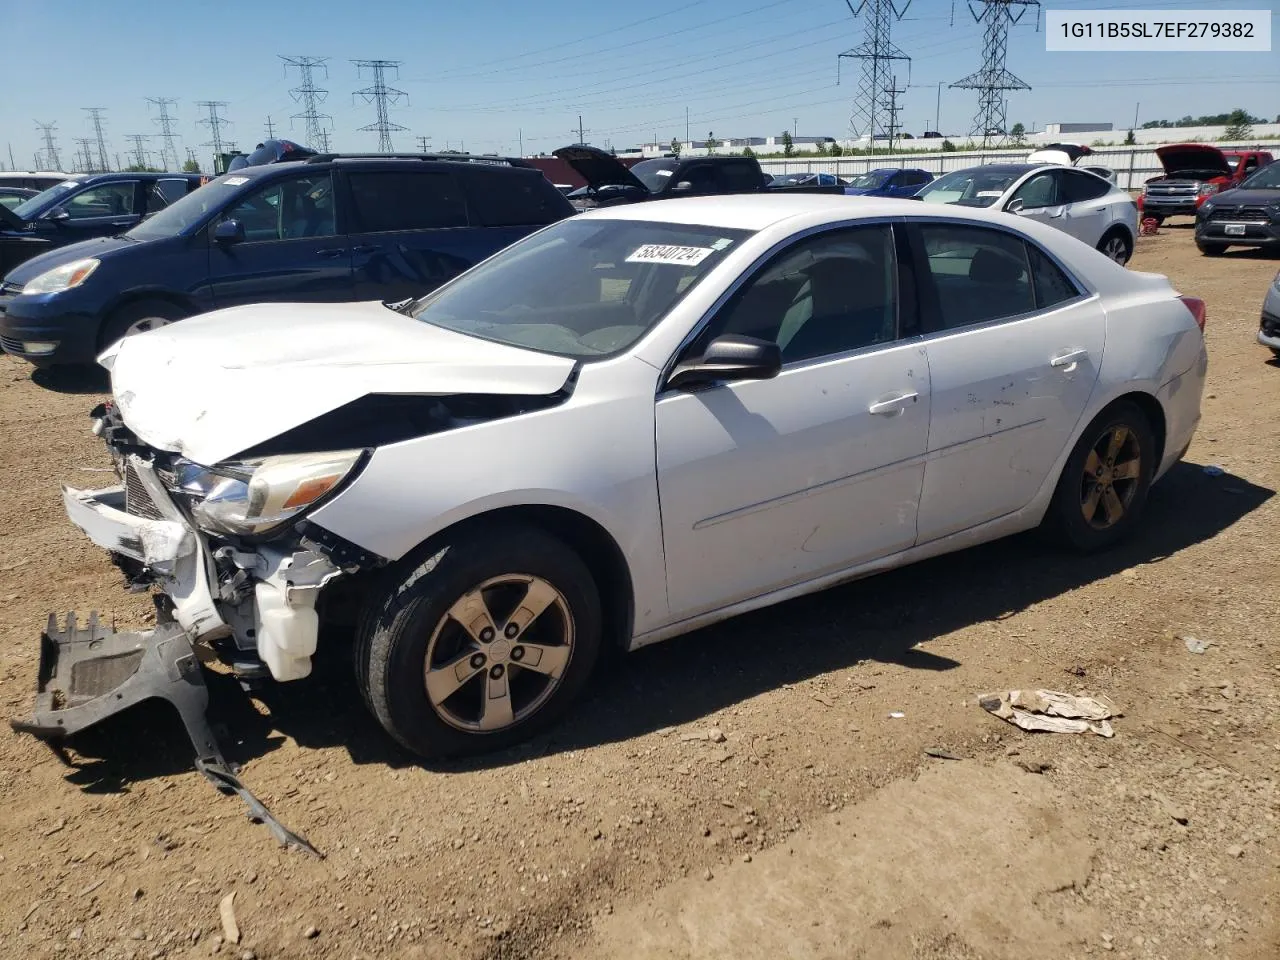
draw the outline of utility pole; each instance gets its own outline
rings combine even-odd
[[[333,117],[319,112],[319,105],[327,99],[328,90],[315,87],[314,70],[322,69],[327,79],[327,58],[304,56],[279,56],[285,66],[286,74],[290,66],[299,70],[300,84],[289,91],[294,100],[302,105],[302,111],[292,116],[291,120],[304,120],[306,146],[328,152],[328,142],[324,121],[332,121]]]
[[[194,164],[198,173],[199,171],[199,162],[195,155],[193,148],[187,146],[186,151],[188,164]]]
[[[88,113],[93,126],[96,139],[98,168],[102,172],[107,172],[110,168],[108,161],[107,149],[103,132],[103,116],[105,108],[97,107],[81,108]]]
[[[198,101],[197,106],[207,109],[209,116],[198,121],[199,125],[210,127],[211,139],[199,146],[212,147],[214,159],[212,170],[217,171],[221,162],[221,155],[228,150],[222,135],[224,126],[230,126],[231,122],[219,114],[219,109],[228,106],[228,102],[222,101]]]
[[[391,137],[392,133],[409,129],[389,120],[389,106],[398,104],[408,96],[404,91],[386,85],[386,73],[394,70],[397,76],[401,61],[381,60],[354,60],[360,75],[366,70],[371,71],[372,77],[371,85],[355,92],[353,96],[361,97],[365,102],[374,104],[376,117],[374,122],[358,129],[363,132],[377,132],[379,139],[378,151],[382,153],[392,153],[394,149]]]
[[[42,133],[45,146],[44,151],[45,160],[48,164],[50,170],[60,170],[61,162],[55,143],[53,134],[56,129],[56,122],[45,123],[35,121],[37,127]]]
[[[983,6],[980,14],[975,11],[971,1],[970,9],[975,21],[985,24],[984,36],[983,63],[979,70],[950,85],[952,88],[977,90],[979,94],[978,108],[971,132],[972,136],[981,136],[983,149],[1001,145],[1006,139],[1007,104],[1004,92],[1016,90],[1031,90],[1030,86],[1006,68],[1008,29],[1019,22],[1029,7],[1036,7],[1038,24],[1039,0],[973,0]]]
[[[583,119],[581,114],[578,114],[578,120],[577,131],[578,137],[577,144],[585,144],[585,130],[583,126]]]
[[[125,139],[131,142],[133,150],[133,159],[136,166],[141,170],[145,170],[148,165],[148,153],[145,148],[145,144],[149,140],[151,135],[131,134],[133,135],[126,135]]]
[[[8,148],[9,162],[11,170],[16,170],[16,162],[13,154],[11,142],[7,144]]]
[[[519,151],[518,156],[523,159],[524,155],[523,142],[522,128],[518,128],[518,149]]]
[[[905,61],[910,76],[910,58],[890,39],[893,21],[902,19],[912,0],[905,0],[900,9],[893,0],[860,0],[856,7],[851,0],[845,1],[854,18],[864,15],[864,40],[857,46],[838,55],[838,82],[840,60],[847,58],[861,62],[862,72],[850,119],[850,129],[858,137],[866,136],[870,147],[888,132],[884,124],[890,111],[896,81],[893,76],[894,61]]]
[[[429,142],[430,136],[421,135],[415,138],[419,145],[420,152],[425,154],[430,152]]]
[[[175,118],[168,113],[168,107],[176,103],[177,99],[158,97],[147,98],[148,103],[155,104],[159,108],[160,116],[153,121],[160,124],[162,144],[161,154],[163,167],[168,170],[175,170],[180,166],[175,141],[179,135],[174,132],[173,125]]]
[[[793,140],[798,134],[798,118],[793,118]]]
[[[937,83],[937,90],[934,131],[940,133],[941,133],[940,117],[940,105],[943,80]]]
[[[1135,103],[1135,111],[1133,127],[1136,130],[1138,126],[1139,113],[1140,107],[1140,102]]]
[[[274,129],[271,117],[268,114],[266,121],[265,128],[266,134],[268,139],[274,139]]]
[[[685,143],[688,144],[690,143],[690,128],[689,109],[687,106],[685,111],[686,115],[686,138]]]

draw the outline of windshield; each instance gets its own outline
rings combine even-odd
[[[1280,162],[1272,162],[1247,178],[1240,185],[1240,189],[1280,189]]]
[[[662,190],[668,183],[679,162],[675,159],[653,159],[638,163],[630,168],[630,172],[643,182],[650,191],[655,192]]]
[[[20,218],[29,220],[37,218],[41,212],[52,206],[61,198],[80,186],[79,182],[72,180],[68,180],[47,189],[25,201],[13,209],[13,213]]]
[[[787,186],[794,185],[800,185],[816,177],[814,173],[802,172],[800,173],[792,173],[777,175],[772,182],[775,185]]]
[[[995,203],[1024,171],[993,170],[980,168],[973,168],[947,174],[933,181],[922,189],[916,196],[925,202],[940,204],[952,204],[975,207],[988,207]]]
[[[884,171],[871,171],[855,178],[849,184],[849,186],[860,189],[877,189],[882,186],[889,178],[891,174]]]
[[[237,192],[233,188],[251,179],[242,175],[225,174],[179,199],[126,232],[124,236],[138,240],[161,239],[180,235],[204,220],[209,214],[221,208]]]
[[[407,312],[423,322],[495,342],[581,359],[592,359],[628,348],[656,323],[737,244],[750,235],[748,231],[643,221],[575,219],[562,221],[514,245],[412,306]]]

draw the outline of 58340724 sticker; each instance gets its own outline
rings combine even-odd
[[[635,263],[651,263],[696,266],[715,251],[710,248],[657,244],[644,244],[626,258],[626,262]]]

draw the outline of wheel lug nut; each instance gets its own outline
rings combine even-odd
[[[470,666],[474,669],[480,669],[485,665],[486,659],[484,655],[480,653],[475,653],[470,659]]]
[[[519,628],[517,624],[513,623],[508,623],[504,629],[504,633],[507,638],[513,638],[519,633]]]
[[[487,643],[491,642],[494,638],[494,630],[490,627],[484,627],[480,633],[480,638],[482,642]]]
[[[522,646],[515,646],[511,651],[510,658],[515,661],[519,661],[523,658],[524,650]]]
[[[490,669],[490,677],[494,679],[499,679],[503,676],[505,671],[503,665],[497,664]]]

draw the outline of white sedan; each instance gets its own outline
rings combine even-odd
[[[924,187],[916,198],[928,203],[961,205],[1006,212],[1052,226],[1099,250],[1118,263],[1125,264],[1131,258],[1138,229],[1138,209],[1132,197],[1108,179],[1083,169],[1038,163],[1019,164],[988,164],[946,174]]]
[[[1078,549],[1104,548],[1135,529],[1151,486],[1183,455],[1197,426],[1206,367],[1203,302],[1179,295],[1162,276],[1131,272],[1055,230],[1016,217],[902,200],[770,195],[674,200],[599,210],[543,229],[415,303],[247,306],[211,313],[121,342],[105,355],[116,400],[96,418],[122,475],[119,488],[63,492],[72,521],[113,554],[135,584],[150,583],[167,597],[166,657],[189,655],[175,636],[212,648],[237,669],[289,682],[308,675],[320,627],[359,607],[355,662],[370,710],[396,740],[423,756],[457,755],[512,744],[552,720],[586,687],[603,648],[634,649],[758,607],[1045,524]]]

